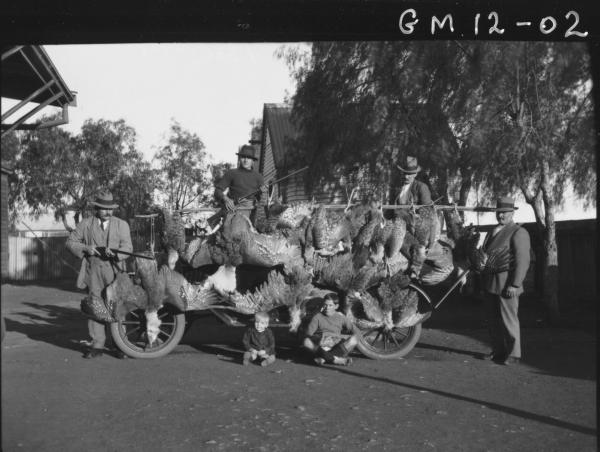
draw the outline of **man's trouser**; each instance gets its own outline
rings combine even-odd
[[[486,310],[489,323],[489,328],[492,344],[492,353],[502,359],[509,357],[521,358],[520,329],[518,314],[519,297],[505,298],[500,295],[485,293],[485,298]]]
[[[343,358],[349,354],[349,350],[345,346],[347,339],[341,339],[332,347],[328,349],[324,349],[323,347],[319,346],[316,352],[317,356],[322,358],[328,363],[334,363],[334,357],[338,357]]]
[[[89,277],[88,290],[90,295],[94,295],[103,299],[102,292],[104,288],[114,281],[116,274],[116,270],[112,264],[107,260],[103,260],[97,257],[89,257]],[[92,348],[102,349],[105,345],[106,339],[106,324],[88,318],[88,331],[92,341]]]
[[[248,204],[243,206],[237,206],[245,208],[238,208],[240,209],[236,211],[250,219],[251,222],[254,226],[257,214],[257,210],[252,204]],[[224,208],[220,210],[210,217],[209,217],[207,221],[210,227],[213,228],[227,215],[228,211]]]

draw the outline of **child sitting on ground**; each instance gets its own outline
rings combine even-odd
[[[358,341],[355,332],[355,328],[350,319],[340,312],[338,312],[339,302],[337,295],[331,293],[324,296],[322,310],[313,317],[309,323],[302,346],[311,352],[315,355],[314,361],[318,365],[327,364],[347,365],[351,364],[352,360],[348,355],[356,346]],[[343,329],[349,330],[352,334],[342,334]]]
[[[243,365],[248,365],[250,361],[254,361],[258,358],[262,358],[261,366],[265,367],[271,364],[275,361],[275,341],[273,333],[268,327],[269,323],[269,314],[265,312],[256,312],[255,317],[254,326],[248,327],[243,336],[243,342],[245,350],[243,357]]]

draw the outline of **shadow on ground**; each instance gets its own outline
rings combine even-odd
[[[399,387],[421,391],[425,391],[442,397],[459,400],[481,406],[485,406],[490,409],[526,419],[533,420],[545,424],[589,435],[597,435],[596,429],[558,419],[554,417],[546,416],[519,409],[506,405],[456,394],[442,390],[403,382],[399,380],[365,374],[351,369],[338,367],[327,367],[333,370],[340,373],[393,385]]]
[[[62,306],[44,305],[26,302],[27,310],[16,311],[11,314],[11,318],[5,318],[7,332],[15,331],[24,335],[32,340],[45,342],[63,348],[80,351],[81,347],[79,340],[87,338],[87,323],[85,318],[78,309]],[[16,316],[26,321],[15,320]]]
[[[590,380],[596,378],[596,344],[595,305],[577,304],[577,309],[565,310],[564,324],[559,327],[549,325],[538,302],[524,297],[520,311],[522,331],[523,363],[541,374]],[[449,331],[454,339],[446,343],[439,339],[439,334],[433,334],[421,340],[412,352],[407,355],[408,361],[419,353],[426,360],[448,360],[448,354],[476,358],[480,355],[481,349],[474,350],[460,337],[469,337],[485,344],[488,340],[482,304],[475,298],[458,296],[447,299],[423,325],[425,331],[439,332]],[[5,315],[7,333],[18,332],[35,341],[42,341],[65,349],[81,351],[79,340],[88,338],[86,320],[77,307],[13,300]],[[245,326],[228,326],[211,314],[200,315],[188,314],[188,326],[182,342],[206,353],[218,354],[233,359],[242,351],[241,341]],[[309,362],[297,352],[298,338],[284,326],[273,326],[280,358],[300,362]],[[73,288],[73,281],[54,281],[49,287],[67,291],[54,294],[60,298],[79,296],[80,292]],[[27,287],[31,288],[33,294],[28,299],[44,300],[46,285],[19,285],[19,294]],[[5,299],[2,308],[6,308]]]

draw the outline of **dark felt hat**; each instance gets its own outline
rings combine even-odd
[[[422,170],[421,169],[421,168],[418,164],[417,158],[413,156],[407,156],[406,161],[404,167],[397,165],[397,168],[401,171],[408,174],[415,174]]]
[[[241,149],[237,154],[240,157],[248,157],[254,160],[258,160],[259,150],[250,145],[244,145]]]
[[[504,212],[513,211],[517,209],[519,207],[515,207],[514,204],[515,202],[513,198],[507,197],[499,197],[497,200],[496,211],[499,212]]]
[[[112,194],[108,191],[102,191],[96,196],[95,200],[90,202],[90,204],[96,207],[104,209],[116,209],[118,206],[118,204],[114,203]]]

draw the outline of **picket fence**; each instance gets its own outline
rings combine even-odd
[[[7,280],[18,281],[32,281],[36,280],[43,281],[58,279],[76,279],[82,261],[70,253],[66,248],[67,232],[62,236],[31,237],[16,235],[9,235],[8,240],[9,257],[8,262]],[[133,236],[134,250],[142,250],[144,246],[143,242],[138,243],[137,237]]]
[[[597,270],[596,253],[596,220],[557,221],[557,234],[559,265],[559,295],[564,301],[576,302],[580,300],[595,300],[597,296],[596,274]],[[37,238],[9,235],[8,280],[23,281],[62,279],[76,279],[81,261],[67,251],[65,245],[67,236],[54,236]],[[134,251],[141,251],[147,249],[148,245],[142,234],[132,233]],[[533,224],[525,224],[533,241],[540,240]],[[494,225],[480,227],[483,232],[489,232]],[[531,280],[536,269],[530,267]],[[535,290],[533,280],[527,282],[532,286],[530,290]],[[133,268],[130,262],[127,269]],[[532,261],[532,267],[536,264]]]

